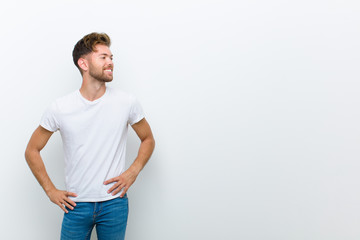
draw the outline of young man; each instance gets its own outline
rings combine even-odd
[[[81,74],[83,81],[80,89],[54,101],[44,113],[39,126],[34,132],[29,142],[25,153],[25,157],[31,170],[51,201],[56,204],[65,212],[62,225],[61,236],[62,240],[90,239],[92,229],[95,225],[98,239],[109,240],[124,239],[128,213],[128,201],[126,192],[134,182],[152,154],[155,143],[150,127],[146,120],[141,106],[133,96],[124,92],[107,87],[105,83],[113,81],[113,56],[109,48],[111,42],[107,34],[91,33],[79,40],[73,49],[73,59]],[[46,171],[40,152],[46,144],[53,133],[58,130],[60,131],[64,147],[66,191],[57,189],[50,179]],[[141,141],[137,157],[129,168],[125,171],[125,154],[128,125],[132,126]]]

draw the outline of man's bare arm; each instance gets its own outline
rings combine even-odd
[[[134,183],[137,177],[140,172],[144,167],[150,158],[154,149],[155,145],[155,141],[150,127],[148,123],[145,118],[137,123],[132,125],[132,127],[140,139],[141,140],[141,144],[136,158],[132,164],[124,173],[117,177],[108,180],[103,183],[108,184],[113,182],[117,182],[109,189],[108,193],[114,195],[121,191],[121,189],[124,189],[120,197],[123,197],[132,184]]]
[[[25,153],[25,157],[28,164],[32,172],[52,202],[56,204],[63,209],[64,212],[68,212],[64,206],[65,206],[71,209],[76,205],[68,196],[76,197],[76,194],[64,191],[58,190],[54,185],[48,175],[43,161],[41,157],[40,152],[44,147],[53,133],[40,126],[34,131],[34,132],[27,146]]]

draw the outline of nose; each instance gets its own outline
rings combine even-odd
[[[113,60],[110,58],[108,58],[107,63],[107,65],[109,65],[113,66]]]

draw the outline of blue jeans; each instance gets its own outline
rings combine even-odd
[[[89,240],[90,238],[93,227],[96,226],[97,235],[99,240],[123,240],[125,236],[125,232],[127,224],[128,214],[128,199],[126,193],[123,198],[116,198],[111,200],[100,202],[77,202],[74,210],[66,209],[70,212],[64,214],[61,232],[61,240]]]

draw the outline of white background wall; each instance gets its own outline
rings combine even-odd
[[[154,133],[157,145],[154,155],[129,193],[130,201],[130,213],[127,234],[127,240],[188,240],[207,239],[291,240],[304,239],[348,240],[360,238],[360,151],[359,73],[360,55],[360,5],[358,1],[312,0],[297,1],[273,0],[232,1],[228,0],[155,1],[23,1],[1,2],[0,11],[1,32],[0,157],[1,204],[0,239],[32,239],[41,240],[58,239],[63,212],[50,202],[26,165],[24,158],[25,147],[43,112],[51,101],[80,87],[81,77],[72,62],[71,54],[74,44],[85,34],[95,31],[108,33],[112,39],[115,68],[113,86],[135,94],[142,103]],[[60,136],[58,132],[51,139],[42,154],[50,176],[59,188],[63,187],[63,156]],[[132,161],[136,154],[139,143],[132,129],[129,133],[128,160]]]

